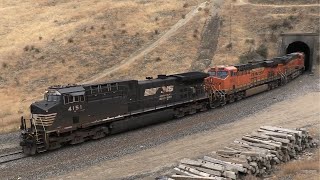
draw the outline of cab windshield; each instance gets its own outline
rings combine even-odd
[[[218,77],[224,79],[228,76],[228,71],[218,71],[217,74]]]
[[[211,76],[216,76],[216,72],[214,71],[208,71],[208,74]]]
[[[44,100],[48,101],[49,102],[56,102],[60,101],[61,97],[61,95],[58,91],[54,90],[53,91],[51,90],[50,92],[50,90],[46,92],[44,96]]]

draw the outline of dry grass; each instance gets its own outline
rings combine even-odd
[[[282,174],[285,175],[298,173],[302,170],[315,170],[319,171],[320,170],[319,157],[319,152],[317,152],[315,156],[308,160],[300,161],[288,162],[290,163],[284,164],[281,168]]]
[[[317,149],[315,153],[312,156],[308,157],[310,156],[304,157],[306,156],[301,157],[304,159],[289,162],[280,166],[280,169],[276,174],[273,179],[277,179],[281,178],[290,177],[293,179],[305,179],[316,180],[319,178],[320,172],[320,161],[319,156],[320,152],[319,151],[320,149]]]
[[[293,179],[304,179],[317,180],[319,179],[320,171],[320,148],[311,150],[312,155],[311,156],[307,155],[303,155],[299,157],[302,159],[291,161],[282,165],[279,167],[279,171],[275,173],[275,177],[271,179],[278,179],[287,177],[291,177]],[[312,126],[307,129],[312,137],[318,139],[319,139],[320,135],[320,130],[319,132],[318,126]]]

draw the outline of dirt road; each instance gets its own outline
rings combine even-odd
[[[76,171],[60,177],[63,179],[104,179],[116,179],[129,178],[127,179],[143,178],[148,179],[157,175],[156,171],[163,171],[163,167],[169,167],[173,165],[179,160],[185,157],[195,157],[203,155],[219,148],[231,142],[235,139],[246,133],[253,131],[262,125],[273,125],[291,128],[298,127],[309,127],[311,126],[320,128],[319,122],[320,112],[320,92],[312,92],[302,96],[277,103],[257,113],[233,123],[222,125],[215,129],[205,132],[189,136],[178,140],[163,144],[159,146],[132,154],[91,167],[83,171]]]
[[[197,9],[206,7],[207,2],[204,2],[197,6],[192,9],[185,17],[180,20],[174,25],[165,33],[157,40],[150,45],[144,48],[136,53],[132,55],[128,58],[122,61],[117,65],[110,68],[106,69],[98,74],[83,82],[81,83],[86,84],[95,82],[108,75],[124,67],[128,66],[132,63],[138,59],[143,57],[146,53],[147,54],[153,50],[159,45],[161,44],[173,35],[180,28],[186,24],[196,15],[201,11]]]

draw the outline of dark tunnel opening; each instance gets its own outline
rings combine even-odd
[[[303,52],[305,55],[305,60],[304,64],[305,66],[305,70],[308,71],[310,70],[310,49],[308,45],[303,42],[299,41],[295,41],[297,42],[294,42],[290,44],[289,45],[286,50],[286,54],[289,54],[295,52]]]

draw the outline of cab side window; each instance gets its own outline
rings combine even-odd
[[[73,103],[73,96],[69,96],[69,103]]]
[[[85,100],[84,95],[79,96],[80,98],[80,102],[84,102]]]
[[[64,104],[68,104],[69,102],[69,97],[68,96],[64,96]]]

